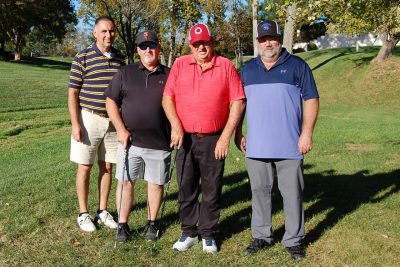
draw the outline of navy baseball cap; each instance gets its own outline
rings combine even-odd
[[[282,39],[282,34],[279,27],[278,23],[275,21],[269,20],[265,20],[267,21],[260,22],[257,27],[257,39],[267,36],[276,37]]]
[[[138,34],[136,40],[136,44],[139,45],[144,42],[153,42],[157,44],[159,43],[159,40],[156,33],[154,31],[150,30],[146,30]]]

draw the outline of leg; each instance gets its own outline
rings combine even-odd
[[[199,232],[203,239],[214,239],[217,231],[217,227],[221,209],[220,204],[220,200],[222,188],[222,180],[224,169],[224,160],[219,160],[215,159],[214,151],[216,143],[220,135],[216,136],[205,137],[199,140],[198,148],[196,151],[196,157],[199,162],[201,176],[202,200],[200,206],[200,213],[198,226]]]
[[[126,223],[129,221],[129,217],[131,210],[132,204],[134,197],[134,191],[135,181],[124,180],[123,189],[121,203],[121,210],[119,210],[120,204],[121,191],[122,185],[122,181],[118,179],[116,194],[116,198],[117,212],[119,212],[119,223]]]
[[[197,225],[199,218],[199,205],[198,201],[199,191],[199,172],[192,154],[192,143],[190,135],[185,135],[184,140],[184,145],[177,152],[176,166],[177,170],[177,175],[179,190],[178,202],[180,219],[182,224],[181,227],[183,233],[192,237],[197,235]]]
[[[272,211],[271,192],[273,187],[274,177],[274,166],[272,162],[260,159],[256,159],[246,158],[246,163],[251,185],[252,195],[252,209],[251,226],[253,239],[263,239],[269,243],[273,243],[272,222]]]
[[[99,210],[106,210],[108,205],[108,199],[111,186],[112,167],[112,163],[102,161],[98,161],[99,171],[98,181],[99,201]]]
[[[163,194],[164,190],[162,185],[155,184],[150,182],[148,182],[148,220],[155,221],[157,217],[157,214],[160,208],[161,204],[163,200]]]
[[[78,164],[77,168],[76,183],[76,187],[79,206],[80,213],[88,212],[88,201],[89,185],[90,173],[92,166],[93,165],[88,165]]]
[[[282,160],[280,161],[276,161],[278,181],[278,186],[283,198],[285,218],[285,233],[282,242],[285,247],[291,247],[299,245],[304,238],[305,233],[304,226],[303,192],[304,187],[303,174],[303,160]]]

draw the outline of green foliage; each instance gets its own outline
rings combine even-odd
[[[311,42],[308,44],[307,45],[307,51],[318,50],[318,48],[316,44]]]
[[[297,3],[297,13],[298,23],[302,24],[306,21],[312,23],[323,15],[329,18],[328,32],[353,34],[368,33],[372,32],[377,33],[383,33],[382,39],[384,43],[381,51],[385,50],[387,45],[389,48],[389,56],[400,39],[400,2],[397,0],[338,0],[334,1],[328,0],[305,1],[297,0],[276,0],[272,1],[266,1],[265,8],[266,12],[275,13],[278,18],[283,23],[286,17],[286,9],[289,4]],[[386,59],[388,55],[383,55]]]
[[[57,0],[52,1],[42,0],[21,0],[17,1],[5,0],[0,3],[0,28],[2,28],[1,35],[4,39],[6,33],[7,39],[12,41],[14,50],[16,54],[16,60],[26,42],[26,36],[30,33],[35,31],[35,37],[44,41],[55,38],[59,41],[62,39],[67,31],[67,25],[70,23],[76,23],[76,18],[71,1]]]

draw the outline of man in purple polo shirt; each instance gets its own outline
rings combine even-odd
[[[303,155],[311,151],[313,143],[312,139],[313,131],[317,118],[319,106],[319,96],[312,73],[308,65],[299,57],[289,54],[282,46],[282,38],[278,24],[274,21],[266,21],[260,23],[257,28],[257,37],[259,56],[248,62],[243,68],[241,75],[247,100],[246,112],[247,120],[247,139],[242,135],[242,122],[238,125],[235,136],[235,142],[239,149],[246,153],[246,163],[251,183],[252,197],[252,216],[251,225],[253,240],[245,250],[245,254],[252,254],[260,250],[271,246],[273,242],[271,193],[275,174],[278,180],[278,186],[284,201],[285,231],[282,242],[294,260],[301,260],[305,254],[302,242],[304,238],[304,211],[302,202],[304,185],[303,178]]]

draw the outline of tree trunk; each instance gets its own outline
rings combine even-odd
[[[396,45],[400,40],[400,38],[392,38],[388,39],[385,34],[385,37],[383,41],[383,44],[377,56],[373,61],[376,62],[382,62],[384,61],[391,56]]]
[[[22,35],[16,34],[16,35],[13,41],[14,49],[14,60],[16,61],[20,61],[21,59],[22,50],[24,42],[23,41],[24,39]]]
[[[296,4],[294,3],[290,5],[289,5],[287,9],[287,15],[285,23],[284,35],[283,42],[283,47],[285,47],[289,53],[293,53],[293,41],[295,32],[296,24]]]
[[[21,52],[15,52],[14,56],[14,60],[16,61],[20,61],[21,59]]]
[[[256,38],[257,34],[257,27],[258,11],[258,7],[259,1],[255,0],[253,0],[252,4],[252,8],[253,26],[253,41],[254,57],[258,56],[258,47]]]
[[[4,50],[5,43],[4,38],[0,38],[0,55],[3,54],[5,49]]]

